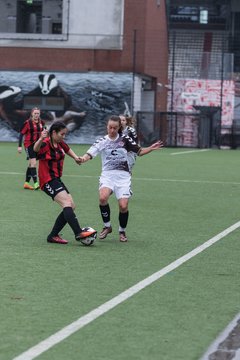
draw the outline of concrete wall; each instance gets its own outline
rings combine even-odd
[[[122,45],[123,25],[123,10],[124,0],[91,0],[93,1],[86,0],[82,0],[80,5],[78,0],[73,0],[70,4],[69,35],[69,42],[71,46],[82,48],[113,49],[121,49]]]

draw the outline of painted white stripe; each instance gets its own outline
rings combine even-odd
[[[240,221],[239,221],[207,241],[193,250],[171,263],[165,267],[129,288],[110,300],[91,311],[74,322],[65,327],[51,336],[42,341],[25,352],[14,358],[13,360],[30,360],[34,359],[41,354],[79,330],[99,317],[117,306],[154,282],[158,280],[167,274],[180,266],[212,245],[235,230],[240,227]]]
[[[237,326],[240,320],[240,313],[235,316],[235,317],[228,325],[223,331],[210,346],[207,350],[206,352],[200,360],[209,360],[209,356],[218,350],[219,351],[221,352],[221,349],[219,346],[228,336],[233,329]],[[239,360],[240,358],[240,350],[239,348],[236,352],[233,349],[228,351],[230,352],[231,351],[231,356],[232,356],[234,352],[235,352],[235,357],[231,357],[231,359]],[[228,352],[227,349],[222,349],[222,350],[224,353]]]
[[[0,222],[15,222],[13,223],[21,222],[26,223],[26,222],[25,218],[24,220],[14,219],[0,219]],[[42,224],[42,221],[41,222]]]
[[[188,183],[192,183],[209,184],[215,184],[232,185],[240,185],[240,182],[236,182],[220,181],[199,180],[178,179],[166,179],[148,178],[138,178],[134,177],[133,180],[153,181],[166,182],[173,182]]]
[[[0,171],[0,175],[25,175],[24,173],[14,172],[6,172]],[[97,176],[85,175],[63,175],[65,176],[76,177],[93,178],[97,178],[100,176],[95,175]]]
[[[240,182],[220,181],[197,180],[179,179],[170,179],[150,178],[139,178],[134,176],[132,180],[141,181],[152,181],[167,182],[171,182],[190,183],[211,184],[234,185],[240,185]],[[98,180],[99,176],[98,175],[94,176],[92,175],[88,175],[68,174],[64,174],[63,178],[67,177],[80,178],[97,178]],[[6,172],[1,172],[0,170],[0,175],[24,175],[24,173]]]
[[[169,154],[171,155],[183,155],[193,153],[197,153],[201,152],[210,151],[210,149],[203,149],[199,150],[195,150],[183,151],[172,153]]]
[[[2,172],[1,170],[0,174],[3,175],[25,175],[23,173],[13,172]]]

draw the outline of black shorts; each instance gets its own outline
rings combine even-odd
[[[51,182],[45,183],[45,184],[42,190],[49,196],[54,200],[55,196],[59,193],[65,190],[69,195],[69,192],[67,188],[61,180],[60,178],[56,178],[50,181]]]
[[[25,148],[25,149],[27,156],[27,160],[35,158],[37,158],[37,153],[33,150],[34,144],[30,145],[29,147]]]

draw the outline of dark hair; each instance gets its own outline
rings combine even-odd
[[[67,126],[61,121],[55,121],[51,126],[49,130],[49,134],[51,138],[53,131],[57,132],[57,133],[63,129],[67,128]]]
[[[119,126],[119,130],[118,132],[119,134],[122,133],[122,129],[121,120],[119,116],[115,115],[111,115],[108,119],[107,123],[108,125],[109,121],[113,121],[118,122]]]

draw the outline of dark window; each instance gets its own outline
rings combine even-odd
[[[63,35],[63,29],[67,29],[66,25],[68,20],[67,15],[68,0],[7,0],[0,0],[0,28],[1,38],[16,38],[23,39],[27,38],[38,39],[47,39],[49,35]]]
[[[62,23],[53,23],[52,26],[52,34],[61,34],[62,32]]]
[[[40,2],[34,1],[31,3],[24,0],[20,1],[18,1],[17,6],[17,33],[41,33],[42,31],[42,3]]]

